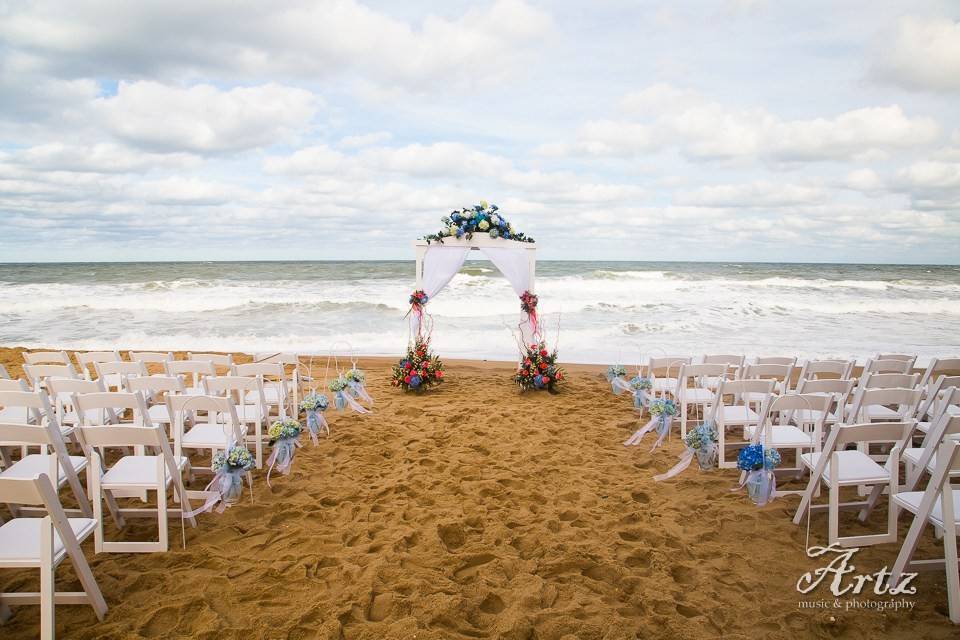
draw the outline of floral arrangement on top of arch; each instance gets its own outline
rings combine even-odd
[[[434,234],[428,235],[422,238],[428,242],[435,241],[442,244],[444,238],[465,238],[470,241],[475,233],[486,233],[492,238],[502,238],[520,242],[535,243],[534,239],[527,236],[522,232],[516,231],[513,227],[499,211],[497,205],[482,201],[477,205],[453,211],[449,216],[445,216],[441,220],[445,228]]]

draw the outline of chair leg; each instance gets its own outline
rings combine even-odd
[[[869,515],[872,511],[883,492],[885,485],[875,485],[871,491],[867,500],[867,504],[861,509],[858,515],[858,519],[862,522],[866,522]]]
[[[837,543],[839,536],[839,485],[835,482],[829,487],[829,504],[828,508],[829,516],[829,536],[828,540],[831,545]]]
[[[920,538],[927,523],[926,518],[916,515],[910,527],[907,535],[892,568],[889,583],[891,588],[898,584],[901,576],[909,565],[920,542]]]
[[[944,545],[946,572],[946,578],[948,594],[948,608],[950,620],[955,624],[960,624],[960,567],[958,567],[957,533],[955,521],[957,516],[954,512],[952,490],[948,488],[941,493],[942,514],[944,519]]]
[[[41,585],[40,600],[41,619],[40,624],[42,640],[53,640],[55,636],[55,568],[53,564],[53,526],[50,517],[45,516],[41,528],[41,550],[40,581]]]

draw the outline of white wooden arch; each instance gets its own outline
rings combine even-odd
[[[487,234],[476,233],[471,239],[450,237],[445,237],[441,246],[436,240],[429,243],[425,240],[417,240],[413,242],[416,256],[416,289],[420,290],[423,286],[423,275],[424,259],[430,247],[440,246],[451,247],[467,247],[472,251],[479,251],[485,248],[503,248],[526,252],[527,266],[529,273],[529,285],[526,290],[535,293],[536,257],[536,244],[500,238],[492,238]]]

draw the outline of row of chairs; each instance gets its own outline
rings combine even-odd
[[[41,592],[0,595],[0,623],[11,614],[10,605],[41,604],[41,636],[52,637],[54,604],[90,604],[101,620],[107,607],[79,545],[92,535],[96,553],[166,551],[169,547],[169,516],[175,516],[194,528],[196,521],[191,500],[210,498],[210,493],[186,490],[195,473],[214,471],[191,456],[222,451],[237,443],[254,448],[257,467],[262,467],[266,427],[270,418],[288,416],[287,389],[287,375],[281,363],[231,364],[228,376],[207,367],[187,385],[181,363],[212,365],[211,360],[161,360],[164,375],[149,375],[142,361],[106,360],[106,356],[87,369],[87,376],[69,375],[73,363],[26,363],[23,369],[31,381],[13,380],[0,371],[0,435],[0,503],[7,504],[14,518],[0,525],[0,567],[35,567],[41,570]],[[108,541],[103,526],[108,516],[120,530],[131,517],[156,517],[158,528],[156,539],[145,541]],[[84,587],[84,592],[61,593],[52,588],[56,566],[69,557]],[[65,486],[69,488],[78,506],[66,510],[58,499]],[[138,506],[136,502],[156,493],[156,506]],[[266,393],[267,378],[276,390],[272,405]]]
[[[897,584],[906,571],[935,568],[946,570],[950,620],[960,624],[960,582],[956,537],[960,522],[960,495],[949,483],[960,478],[960,358],[934,359],[923,373],[913,371],[914,357],[883,354],[867,363],[856,379],[852,362],[806,363],[791,386],[791,375],[781,369],[778,376],[769,375],[771,366],[790,367],[789,363],[739,363],[733,371],[727,363],[678,363],[673,378],[658,388],[661,397],[673,397],[681,412],[681,433],[685,433],[688,409],[696,406],[718,429],[720,467],[736,466],[724,453],[729,447],[760,443],[769,448],[795,451],[796,467],[777,469],[778,474],[810,475],[802,490],[777,490],[778,495],[800,495],[800,504],[793,521],[799,525],[814,512],[828,512],[828,542],[849,548],[897,542],[899,514],[905,511],[915,516],[892,569],[891,585]],[[882,534],[840,535],[841,511],[856,510],[858,519],[865,523],[883,496],[887,495],[887,524]],[[929,560],[914,559],[924,529],[931,525],[944,542],[944,558]],[[743,427],[743,439],[737,443],[726,438],[729,427]],[[841,494],[856,489],[860,499],[843,502]],[[823,486],[830,492],[825,504],[816,504]]]

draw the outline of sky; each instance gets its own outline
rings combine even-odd
[[[540,259],[580,259],[960,263],[960,2],[935,0],[677,1],[362,2],[351,0],[60,2],[0,1],[0,261],[411,259],[413,239],[440,230],[440,217],[484,199],[497,204],[514,227],[537,239]]]

